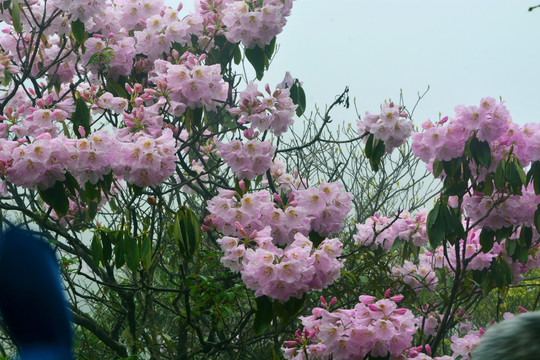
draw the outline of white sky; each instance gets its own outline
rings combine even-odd
[[[350,86],[350,95],[356,98],[358,110],[363,115],[365,111],[377,112],[381,103],[386,99],[398,100],[402,88],[406,104],[411,109],[419,92],[424,92],[429,84],[430,90],[416,111],[415,124],[419,125],[429,117],[436,121],[439,111],[452,117],[457,104],[477,105],[483,96],[503,97],[515,122],[522,124],[529,122],[540,122],[538,107],[540,103],[540,8],[528,13],[528,7],[540,4],[540,0],[451,0],[296,0],[283,32],[278,37],[279,51],[263,81],[273,87],[281,81],[286,71],[303,81],[308,100],[307,109],[313,111],[315,103],[321,107],[332,102],[345,86]],[[337,112],[338,121],[355,122],[355,110]],[[194,8],[191,2],[185,2],[181,13],[185,15]],[[167,4],[177,4],[170,0]]]

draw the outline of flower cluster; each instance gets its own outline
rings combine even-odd
[[[540,201],[540,196],[535,194],[533,186],[523,187],[521,195],[507,195],[496,192],[491,197],[479,192],[470,195],[466,194],[463,201],[463,207],[468,217],[474,222],[481,221],[478,225],[488,229],[495,230],[517,224],[522,224],[525,226],[534,226],[534,214]],[[504,196],[504,201],[497,201]]]
[[[416,246],[421,246],[427,243],[428,238],[427,236],[425,223],[428,211],[425,209],[421,209],[416,213],[411,215],[408,211],[403,211],[394,217],[380,216],[377,214],[369,218],[362,224],[357,224],[358,234],[353,236],[357,245],[368,246],[374,251],[379,246],[386,250],[390,250],[394,243],[395,239],[400,238],[411,242]]]
[[[357,122],[360,136],[366,132],[373,134],[374,138],[383,141],[385,145],[386,152],[390,153],[393,149],[398,147],[405,142],[410,135],[413,127],[412,121],[407,119],[407,113],[403,112],[401,107],[392,102],[386,102],[381,106],[381,110],[380,114],[372,114],[367,112],[363,120],[359,119]]]
[[[433,258],[429,252],[419,255],[418,259],[420,264],[416,265],[410,261],[405,260],[403,266],[395,265],[391,270],[393,277],[399,279],[409,286],[418,294],[424,289],[428,289],[430,292],[434,291],[438,281],[438,279],[434,270]]]
[[[396,296],[379,300],[372,296],[362,295],[354,309],[341,309],[331,312],[326,309],[317,307],[312,312],[311,316],[301,318],[304,328],[304,332],[307,336],[298,340],[285,342],[283,350],[286,358],[295,360],[304,359],[306,353],[309,359],[315,359],[330,355],[335,360],[348,359],[364,359],[368,354],[372,357],[398,356],[412,345],[413,336],[417,329],[416,320],[411,311],[407,309],[397,307],[397,303],[402,300],[403,296]]]
[[[220,156],[232,170],[238,179],[253,179],[269,170],[272,164],[272,157],[274,156],[275,148],[269,141],[260,141],[253,139],[244,143],[239,140],[234,140],[228,143],[223,143],[216,140],[215,142]]]
[[[272,93],[268,85],[265,88],[269,96],[264,98],[262,93],[258,91],[256,83],[250,82],[247,87],[240,95],[238,106],[229,110],[230,113],[236,116],[240,116],[238,120],[239,124],[251,123],[252,128],[262,131],[270,130],[277,136],[283,134],[293,122],[294,111],[297,107],[289,96],[289,89],[284,89],[278,88]]]
[[[227,6],[222,10],[223,16],[222,21],[226,28],[225,36],[229,42],[236,43],[241,41],[244,46],[248,48],[253,48],[256,46],[263,47],[271,42],[274,37],[279,34],[286,23],[286,18],[290,13],[293,0],[264,0],[260,1],[238,0],[233,0],[228,2]]]
[[[311,226],[310,230],[314,231],[323,236],[327,236],[331,233],[338,233],[343,227],[343,222],[347,215],[351,209],[352,194],[345,192],[343,185],[339,183],[327,183],[323,182],[316,187],[310,187],[306,189],[301,189],[293,191],[294,200],[307,211],[307,216],[311,218]]]
[[[217,240],[225,254],[221,261],[226,266],[232,270],[241,273],[242,279],[248,288],[254,290],[257,297],[265,295],[271,298],[284,302],[293,297],[300,298],[307,292],[324,289],[338,278],[343,264],[338,258],[341,254],[342,243],[337,239],[325,239],[315,250],[311,241],[299,232],[294,237],[294,241],[284,249],[276,247],[271,236],[271,229],[268,225],[262,231],[255,231],[250,235],[243,238],[226,237]],[[246,234],[238,223],[239,230]]]
[[[162,91],[168,94],[169,103],[173,109],[178,106],[188,107],[193,109],[203,107],[207,110],[211,111],[216,109],[220,102],[224,102],[227,98],[228,84],[223,81],[220,65],[204,65],[205,54],[198,57],[186,51],[179,59],[179,64],[173,64],[167,61],[158,59],[154,62],[155,70],[149,80],[161,87]]]
[[[455,107],[456,117],[449,121],[448,117],[445,117],[435,125],[429,120],[422,124],[423,133],[413,132],[413,142],[412,147],[414,154],[428,164],[434,159],[445,161],[462,156],[468,139],[475,133],[479,141],[486,141],[491,143],[495,157],[495,164],[502,158],[502,154],[508,152],[513,145],[513,153],[518,155],[522,160],[529,157],[520,156],[526,151],[526,145],[522,135],[518,128],[511,124],[511,117],[503,103],[498,103],[492,98],[488,97],[482,99],[479,107],[472,106],[468,107],[461,105]]]

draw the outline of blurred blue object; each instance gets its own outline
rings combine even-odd
[[[73,333],[69,308],[62,288],[59,270],[55,254],[48,243],[28,232],[20,229],[13,228],[0,235],[0,313],[4,324],[14,342],[18,347],[21,360],[72,360]]]

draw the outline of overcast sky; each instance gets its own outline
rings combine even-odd
[[[333,0],[296,0],[283,32],[278,37],[279,51],[264,81],[274,85],[281,81],[286,71],[303,81],[308,98],[308,110],[330,103],[345,86],[350,86],[350,94],[356,98],[359,113],[376,112],[385,99],[399,100],[399,89],[403,90],[406,106],[412,107],[419,92],[424,92],[429,84],[430,90],[416,111],[415,123],[419,125],[429,117],[436,121],[439,111],[452,117],[454,107],[459,104],[477,105],[483,96],[503,97],[516,123],[539,122],[540,88],[540,9],[528,13],[529,6],[538,5],[540,1],[504,0]],[[342,120],[352,123],[355,119],[354,110],[335,114]],[[182,12],[184,16],[193,9],[192,1],[186,1]]]

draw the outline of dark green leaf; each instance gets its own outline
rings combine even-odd
[[[141,252],[141,258],[144,270],[148,270],[150,268],[152,261],[151,241],[150,236],[146,235],[143,237],[141,249],[140,254]]]
[[[115,242],[115,246],[114,250],[115,256],[115,264],[116,268],[119,268],[123,266],[125,262],[125,258],[124,254],[125,250],[124,231],[119,231],[116,233]]]
[[[255,70],[257,79],[260,80],[263,78],[264,72],[266,66],[267,60],[266,54],[265,54],[264,50],[257,46],[251,49],[245,48],[245,55],[249,62],[251,63]]]
[[[92,241],[91,246],[91,251],[93,260],[95,265],[99,267],[100,259],[103,257],[102,250],[103,252],[101,242],[98,235],[96,234],[95,234]]]
[[[523,183],[520,175],[520,171],[518,169],[518,164],[514,161],[510,162],[506,165],[506,175],[507,179],[512,191],[512,194],[521,195],[521,190]]]
[[[444,169],[444,165],[443,162],[437,159],[434,159],[433,164],[433,176],[436,178],[438,178]]]
[[[522,246],[518,244],[514,256],[518,259],[521,264],[526,265],[527,262],[529,257],[529,248],[525,246]]]
[[[78,181],[68,172],[65,173],[65,178],[64,182],[65,188],[69,191],[71,195],[76,196],[77,196],[78,192],[79,192],[80,188]]]
[[[495,176],[495,185],[498,190],[504,190],[506,179],[506,161],[503,157],[499,162],[496,169]]]
[[[538,232],[540,233],[540,203],[537,207],[537,210],[535,211],[534,218],[534,224],[537,231]]]
[[[292,297],[284,303],[282,303],[278,300],[274,300],[273,305],[273,309],[278,316],[283,326],[286,326],[291,320],[295,318],[297,314],[301,309],[305,301],[305,294],[301,299],[299,299]]]
[[[130,236],[125,236],[125,244],[126,246],[125,251],[126,263],[128,268],[133,271],[137,271],[139,262],[139,249],[138,244],[136,239]]]
[[[394,242],[390,251],[393,252],[399,248],[403,246],[404,242],[404,240],[400,238],[396,238],[394,241]]]
[[[86,35],[85,24],[79,19],[76,20],[71,23],[72,31],[73,35],[78,44],[82,44],[84,43],[86,39]]]
[[[13,0],[11,1],[12,5],[12,9],[11,13],[12,23],[15,31],[19,34],[23,31],[20,14],[20,7],[19,0]]]
[[[90,201],[88,204],[88,209],[86,213],[86,220],[87,222],[91,222],[95,217],[97,215],[98,209],[98,205],[96,201]]]
[[[298,106],[296,110],[296,115],[299,117],[305,112],[306,108],[306,95],[304,90],[302,86],[298,86]]]
[[[471,154],[477,165],[482,166],[486,168],[490,167],[492,159],[491,156],[491,152],[489,144],[487,141],[480,141],[475,137],[473,137],[470,143],[470,148]]]
[[[533,232],[531,227],[522,227],[520,233],[519,241],[520,245],[526,247],[527,249],[531,246],[532,242]]]
[[[468,187],[468,183],[463,181],[461,181],[444,188],[444,195],[449,196],[460,196],[464,195]]]
[[[90,126],[90,111],[86,103],[81,97],[76,100],[76,106],[75,111],[72,118],[74,131],[78,138],[83,138],[82,134],[79,131],[79,126],[83,126],[86,136],[90,134],[91,131]]]
[[[494,190],[493,181],[493,175],[492,173],[488,173],[485,177],[483,189],[483,193],[488,196],[490,196],[492,195]]]
[[[372,134],[371,133],[368,137],[365,147],[365,154],[368,159],[369,159],[372,157],[373,153],[373,149],[374,135]]]
[[[112,258],[112,244],[111,239],[109,235],[106,231],[102,230],[100,230],[99,234],[100,234],[103,250],[103,254],[102,259],[104,264],[109,262]]]
[[[59,181],[56,181],[53,186],[44,190],[39,190],[40,195],[44,202],[51,206],[59,217],[66,215],[69,209],[69,202],[63,183]]]
[[[130,99],[130,96],[125,89],[125,88],[115,81],[110,78],[108,78],[107,85],[107,90],[115,96],[117,97],[121,97],[126,99]]]
[[[486,229],[488,228],[483,228],[481,232],[480,237],[480,244],[482,248],[482,252],[484,253],[488,253],[493,247],[495,237],[495,233],[493,231]]]
[[[274,37],[269,44],[265,46],[264,51],[267,58],[270,59],[274,53],[277,38],[275,35]]]
[[[445,235],[445,223],[443,218],[440,212],[440,201],[435,206],[430,212],[427,219],[427,224],[431,224],[425,227],[426,228],[430,244],[434,250],[438,246],[442,243]]]
[[[325,237],[314,231],[310,231],[308,235],[309,239],[313,244],[314,248],[318,247],[325,239]]]
[[[512,239],[507,239],[505,242],[505,246],[507,254],[512,257],[514,255],[516,248],[516,241]]]
[[[256,335],[260,335],[265,332],[270,325],[272,321],[273,317],[273,309],[272,302],[269,298],[265,296],[260,297],[256,298],[256,309],[254,324],[254,330]]]
[[[234,52],[233,56],[234,58],[234,62],[236,65],[240,64],[241,60],[242,60],[242,56],[241,51],[239,46],[236,46]]]

